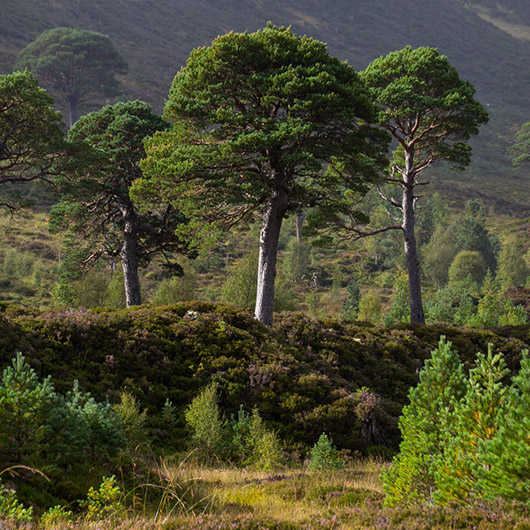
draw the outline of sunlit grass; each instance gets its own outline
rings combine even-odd
[[[278,470],[274,473],[227,467],[223,468],[212,468],[189,465],[169,467],[165,470],[173,480],[198,484],[210,499],[210,506],[214,512],[221,513],[228,511],[241,514],[250,513],[263,519],[301,524],[323,516],[331,517],[353,505],[362,505],[366,499],[382,499],[382,489],[379,477],[382,463],[372,460],[360,460],[354,462],[344,469],[311,474],[305,467]]]

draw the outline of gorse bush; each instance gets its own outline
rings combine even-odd
[[[501,353],[494,354],[491,344],[486,355],[479,353],[474,367],[466,378],[459,356],[443,338],[421,372],[419,385],[410,392],[410,404],[404,408],[400,423],[403,438],[399,453],[391,466],[382,475],[387,504],[392,505],[420,500],[434,501],[441,504],[474,503],[481,499],[495,499],[528,501],[530,482],[528,459],[530,444],[525,434],[530,423],[530,408],[528,404],[528,377],[530,370],[528,352],[524,350],[520,370],[509,386],[507,378],[509,371]]]

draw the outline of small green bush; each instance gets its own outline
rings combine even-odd
[[[68,509],[67,511],[65,507],[58,505],[52,507],[47,511],[43,513],[40,519],[41,525],[46,529],[62,528],[64,525],[72,519],[73,512]]]
[[[147,433],[146,429],[147,415],[147,410],[140,411],[140,405],[132,394],[128,392],[122,392],[120,396],[120,403],[113,406],[114,411],[117,413],[121,421],[123,434],[127,441],[129,450],[135,450],[147,441]]]
[[[23,505],[17,498],[15,491],[2,483],[0,483],[0,517],[9,520],[17,521],[18,522],[31,521],[33,517],[33,507],[25,508]]]
[[[309,467],[313,471],[324,471],[334,469],[342,469],[346,463],[340,457],[338,450],[334,447],[331,439],[323,432],[316,443],[311,450]]]
[[[196,396],[188,407],[185,413],[186,421],[192,433],[192,442],[196,448],[200,450],[207,458],[218,457],[223,456],[225,449],[225,423],[222,418],[220,409],[218,403],[217,384],[212,382],[203,389],[198,396]]]
[[[122,493],[114,475],[103,479],[98,490],[96,490],[92,487],[88,490],[87,500],[84,504],[87,519],[100,521],[106,519],[122,518],[126,512],[125,508],[122,502]]]

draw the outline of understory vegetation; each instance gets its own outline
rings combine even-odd
[[[111,528],[448,528],[525,528],[529,521],[526,474],[527,441],[518,435],[530,416],[527,405],[529,325],[479,330],[403,324],[382,328],[311,319],[301,314],[283,314],[273,331],[233,308],[195,303],[170,306],[89,312],[39,313],[4,305],[1,323],[0,355],[5,368],[0,386],[1,415],[0,428],[1,473],[0,512],[12,524],[58,528],[85,528],[97,520]],[[437,342],[442,333],[454,343]],[[393,464],[383,464],[398,450]]]
[[[530,222],[495,212],[496,201],[452,200],[431,191],[421,198],[416,187],[452,168],[464,170],[472,159],[469,141],[489,119],[473,88],[435,47],[407,47],[375,60],[362,73],[329,53],[324,43],[269,22],[261,31],[226,34],[193,51],[171,86],[163,118],[141,101],[118,102],[78,118],[86,104],[117,97],[128,65],[106,35],[67,27],[45,32],[19,54],[19,65],[32,69],[0,76],[0,210],[11,213],[0,220],[0,528],[59,529],[139,528],[169,530],[509,529],[530,529]],[[522,168],[530,159],[530,122],[509,132],[514,165]],[[70,129],[67,135],[42,82],[70,107]]]

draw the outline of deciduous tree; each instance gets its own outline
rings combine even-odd
[[[289,29],[270,26],[254,33],[230,33],[217,38],[210,47],[194,49],[185,67],[175,76],[164,115],[174,122],[173,131],[157,133],[147,146],[147,159],[142,167],[151,179],[137,184],[138,195],[171,197],[187,212],[193,212],[201,227],[210,232],[216,229],[226,230],[238,223],[251,221],[256,213],[262,218],[255,317],[266,325],[272,325],[278,239],[283,219],[288,213],[315,207],[330,210],[345,207],[345,190],[364,190],[365,182],[376,177],[375,161],[386,138],[369,126],[374,116],[373,106],[360,79],[352,67],[329,55],[324,44],[307,37],[298,37]],[[207,235],[203,229],[200,238]]]

